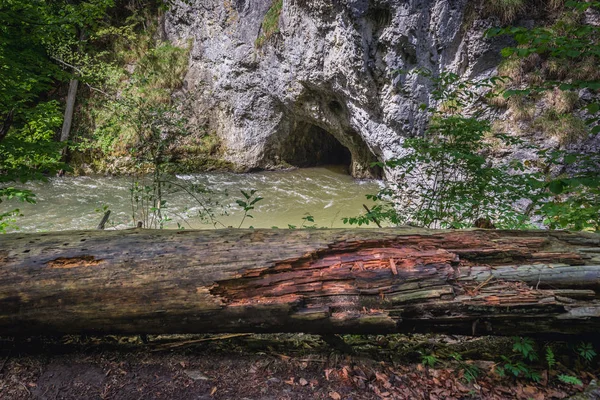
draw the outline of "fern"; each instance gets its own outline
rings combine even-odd
[[[546,347],[546,356],[545,354],[546,361],[548,365],[548,368],[551,369],[556,365],[556,361],[555,356],[551,347]]]
[[[458,353],[452,353],[449,357],[458,362],[458,368],[463,371],[463,379],[468,383],[476,381],[478,376],[479,376],[480,372],[479,368],[475,365],[467,363],[468,362],[463,361],[463,357]]]
[[[535,345],[534,341],[530,338],[515,337],[514,340],[513,351],[520,353],[524,359],[531,361],[536,361],[538,358],[538,356],[534,349],[534,345]]]
[[[504,365],[496,367],[496,372],[500,377],[504,377],[508,374],[512,375],[516,378],[523,377],[537,383],[541,381],[541,375],[537,372],[533,370],[522,361],[513,361],[509,358],[505,356],[501,356],[505,363]]]
[[[559,375],[558,378],[561,382],[568,384],[575,385],[583,385],[582,381],[576,377],[568,375]]]
[[[437,357],[436,356],[432,354],[433,355],[423,355],[421,359],[421,362],[423,366],[425,366],[434,367],[437,362],[439,361]]]
[[[587,342],[582,342],[577,346],[576,350],[579,356],[581,356],[585,361],[589,362],[598,354],[594,351],[592,343]]]

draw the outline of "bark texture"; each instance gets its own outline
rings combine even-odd
[[[547,231],[432,231],[402,228],[377,230],[254,230],[164,231],[135,229],[123,231],[88,231],[0,235],[0,335],[84,333],[129,333],[276,332],[349,333],[432,332],[477,335],[591,334],[600,331],[600,234]]]

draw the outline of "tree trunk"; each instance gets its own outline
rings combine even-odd
[[[72,79],[69,84],[68,96],[67,96],[65,113],[64,114],[64,119],[60,139],[61,142],[65,142],[69,140],[73,117],[78,87],[79,81],[76,79]]]
[[[133,229],[122,231],[91,231],[0,235],[0,335],[62,334],[67,333],[157,333],[276,332],[342,333],[434,332],[473,335],[593,334],[600,331],[600,234],[551,231],[432,231],[409,228],[374,230],[248,230],[170,231]]]
[[[0,143],[4,140],[7,135],[9,130],[12,125],[14,117],[14,110],[10,110],[2,119],[2,123],[0,125]]]

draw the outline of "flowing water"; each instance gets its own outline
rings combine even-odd
[[[321,167],[282,171],[245,174],[221,173],[208,173],[193,175],[181,175],[171,178],[175,184],[166,196],[164,214],[172,220],[165,224],[165,228],[177,228],[178,224],[186,228],[203,229],[213,228],[212,224],[197,217],[202,208],[201,204],[180,188],[196,184],[212,190],[212,194],[195,194],[205,205],[208,198],[225,206],[209,206],[214,212],[218,227],[239,227],[244,213],[236,203],[238,199],[245,200],[239,190],[257,190],[256,195],[265,198],[255,204],[255,209],[249,212],[254,218],[247,218],[241,227],[269,228],[273,227],[286,228],[290,225],[301,227],[308,213],[316,220],[305,224],[321,227],[343,227],[342,217],[358,216],[363,210],[362,204],[368,204],[364,195],[377,193],[381,186],[381,182],[355,180],[344,172],[342,167]],[[69,230],[78,229],[94,229],[102,218],[104,205],[112,212],[107,228],[125,229],[133,226],[132,206],[136,206],[131,197],[132,179],[127,177],[84,176],[76,177],[50,178],[47,182],[31,182],[23,186],[37,194],[37,204],[31,205],[11,201],[0,204],[0,214],[18,207],[23,215],[16,220],[20,232]],[[141,216],[138,208],[137,219]]]

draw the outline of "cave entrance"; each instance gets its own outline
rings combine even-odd
[[[344,165],[349,171],[352,163],[352,155],[349,149],[343,145],[331,134],[325,130],[315,125],[308,123],[303,123],[296,127],[296,129],[288,135],[283,145],[282,160],[290,165],[297,167],[312,167],[324,165]]]

